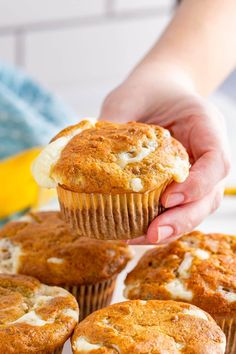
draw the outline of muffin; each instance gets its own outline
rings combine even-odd
[[[60,286],[66,289],[76,297],[80,307],[80,319],[82,319],[91,312],[107,305],[111,302],[117,274],[122,271],[131,258],[130,248],[123,241],[105,241],[99,240],[78,238],[76,234],[69,228],[61,218],[60,212],[51,212],[43,212],[31,213],[24,220],[7,223],[0,231],[0,272],[6,273],[30,275],[35,277],[45,284]]]
[[[71,335],[75,326],[78,321],[79,312],[77,303],[74,297],[64,289],[57,287],[48,286],[40,283],[39,281],[31,277],[19,275],[0,274],[0,354],[26,354],[31,353],[40,354],[61,353],[64,343]]]
[[[125,292],[125,296],[130,299],[171,299],[188,302],[197,306],[206,311],[212,316],[225,332],[227,339],[227,349],[226,353],[236,353],[236,252],[236,237],[220,234],[205,234],[198,231],[194,231],[173,242],[166,246],[160,246],[148,251],[140,260],[137,266],[128,275],[125,282],[126,286]]]
[[[129,354],[133,353],[138,354],[174,354],[183,353],[200,354],[204,353],[211,354],[223,354],[225,349],[225,336],[210,315],[192,305],[173,301],[160,301],[152,300],[148,301],[134,300],[126,302],[115,304],[96,312],[89,316],[76,327],[72,340],[72,348],[74,354],[90,353],[119,354]]]
[[[98,122],[94,125],[88,121],[83,121],[78,124],[67,128],[58,134],[36,159],[32,167],[32,172],[37,182],[43,187],[56,187],[61,208],[64,217],[77,231],[78,236],[82,236],[100,239],[130,239],[145,234],[150,223],[161,211],[160,198],[167,185],[173,181],[182,182],[188,177],[189,165],[187,153],[183,146],[172,137],[168,131],[158,126],[132,122],[125,124],[115,124],[107,122]]]

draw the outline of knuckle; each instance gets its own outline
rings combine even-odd
[[[195,223],[192,217],[190,216],[189,216],[185,219],[184,217],[183,223],[178,222],[175,226],[175,236],[178,237],[179,237],[185,233],[192,231],[194,229]]]
[[[111,109],[114,103],[113,100],[113,92],[109,93],[111,94],[108,94],[104,100],[103,104],[102,105],[102,109],[103,111],[107,110],[106,111]]]
[[[231,167],[231,163],[229,158],[225,153],[222,158],[223,160],[223,174],[224,178],[229,174]]]
[[[186,201],[189,202],[197,200],[201,198],[205,193],[205,179],[199,174],[195,174],[191,176],[191,180],[189,182],[188,191],[185,193],[187,194]]]
[[[193,230],[195,226],[195,222],[196,223],[193,217],[189,217],[186,223],[186,231],[189,232]]]
[[[211,211],[212,213],[218,209],[223,199],[224,190],[222,189],[220,190],[218,190],[214,196],[213,199]]]

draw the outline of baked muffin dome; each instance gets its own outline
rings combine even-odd
[[[0,231],[0,272],[9,273],[16,273],[28,275],[36,277],[41,281],[47,284],[54,285],[73,285],[92,284],[109,279],[123,270],[128,262],[132,257],[129,247],[124,242],[118,241],[113,242],[79,238],[67,225],[61,218],[60,212],[52,211],[50,212],[42,212],[32,213],[23,220],[7,223]]]
[[[65,290],[61,288],[47,286],[42,284],[34,278],[23,276],[0,274],[0,354],[8,354],[12,353],[17,354],[38,353],[36,354],[53,353],[57,348],[61,347],[70,336],[78,320],[78,306],[74,297]]]
[[[125,124],[117,124],[106,122],[98,122],[94,124],[88,121],[82,121],[76,125],[67,128],[60,132],[42,152],[33,164],[32,171],[37,183],[44,187],[55,187],[59,185],[71,191],[90,193],[108,193],[141,192],[153,190],[171,179],[182,183],[188,175],[189,167],[188,156],[183,146],[171,136],[167,130],[157,126],[133,122]]]
[[[235,313],[236,309],[236,237],[222,234],[205,234],[198,231],[194,231],[165,246],[160,246],[150,250],[142,257],[137,265],[128,275],[125,282],[126,286],[125,292],[125,296],[130,299],[172,299],[189,302],[203,309],[213,315],[221,315],[229,313]]]
[[[90,353],[117,354],[129,354],[133,353],[138,354],[150,353],[155,354],[177,354],[181,353],[192,354],[223,354],[225,350],[225,336],[210,315],[194,306],[184,303],[180,303],[172,301],[146,301],[135,300],[112,305],[106,308],[95,312],[89,316],[76,327],[72,340],[72,348],[74,354]]]

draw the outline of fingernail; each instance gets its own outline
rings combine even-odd
[[[182,203],[183,203],[183,202],[185,198],[183,193],[174,193],[169,195],[168,194],[165,205],[166,208],[170,208],[178,205]]]
[[[162,241],[166,239],[172,235],[174,234],[174,230],[173,227],[169,226],[159,226],[157,230],[157,236],[158,234],[157,243]]]

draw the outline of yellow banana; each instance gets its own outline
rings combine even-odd
[[[38,187],[31,174],[30,168],[32,162],[42,149],[37,147],[22,152],[12,157],[0,161],[0,219],[27,208],[33,207],[37,207],[39,203],[45,203],[52,195],[51,191],[42,190]]]

